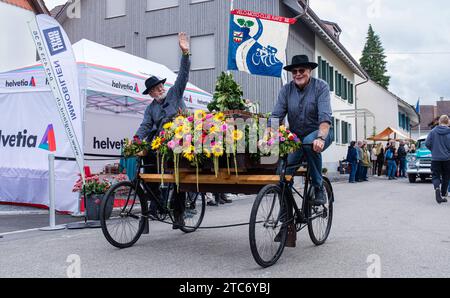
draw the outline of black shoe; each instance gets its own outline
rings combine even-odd
[[[172,229],[179,229],[179,228],[184,226],[185,224],[183,215],[179,215],[177,216],[173,216],[175,217],[174,220],[175,220],[173,224]]]
[[[442,198],[441,196],[441,192],[439,188],[435,189],[436,200],[438,204],[440,204],[446,202],[447,202],[447,200]]]
[[[219,204],[217,202],[209,201],[207,202],[207,206],[218,206]]]
[[[326,204],[326,200],[323,187],[319,188],[315,188],[315,197],[313,201],[313,204],[316,206],[320,206]]]
[[[225,198],[220,198],[220,202],[221,204],[232,203],[232,200]]]

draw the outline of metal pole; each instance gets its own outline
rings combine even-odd
[[[49,176],[49,217],[50,225],[51,226],[40,229],[40,230],[45,231],[49,231],[65,229],[66,227],[62,225],[60,226],[56,226],[55,223],[55,175],[54,164],[55,158],[54,154],[50,154],[48,155],[49,165],[49,172],[48,170]]]

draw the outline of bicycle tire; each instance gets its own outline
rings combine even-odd
[[[135,244],[143,232],[147,219],[143,214],[148,214],[148,205],[146,200],[139,195],[134,185],[129,181],[124,181],[113,185],[105,195],[101,205],[100,215],[100,219],[102,231],[105,237],[110,244],[118,248],[125,248],[130,247]],[[130,237],[123,238],[124,235],[127,236],[129,230]]]
[[[326,196],[327,202],[325,205],[319,206],[315,206],[311,203],[314,195],[314,189],[311,184],[308,193],[307,209],[308,227],[308,231],[311,241],[317,246],[324,244],[328,238],[331,229],[333,216],[333,200],[334,202],[333,192],[331,186],[328,181],[324,179],[323,184]]]
[[[206,201],[205,194],[201,193],[186,193],[185,209],[183,214],[184,218],[185,224],[184,226],[180,226],[180,230],[186,233],[191,233],[196,231],[200,226],[202,222],[205,213],[206,207]]]
[[[282,195],[282,191],[278,185],[267,185],[261,189],[255,200],[251,211],[249,229],[249,237],[251,252],[257,264],[264,268],[274,265],[282,255],[285,245],[288,233],[287,225],[282,223],[282,217],[286,215],[287,208],[285,199]],[[259,234],[266,234],[266,242],[270,244],[272,249],[269,253],[267,257],[262,255],[266,244],[264,243],[262,249],[258,244],[262,241],[258,241]],[[262,214],[258,218],[258,211],[264,214],[264,209],[266,197],[269,199],[269,210],[267,217]],[[262,229],[258,228],[259,224],[261,219]],[[279,236],[279,242],[274,240]],[[278,234],[275,230],[279,227]],[[272,244],[278,243],[277,247]],[[274,208],[279,207],[278,211]],[[272,195],[272,202],[270,202],[271,197]]]

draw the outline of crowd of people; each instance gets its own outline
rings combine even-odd
[[[414,153],[416,149],[414,143],[410,143],[406,141],[400,141],[398,149],[396,146],[396,140],[389,140],[384,147],[382,143],[372,144],[370,149],[366,141],[351,142],[348,148],[346,160],[349,164],[349,183],[352,183],[368,181],[368,175],[371,171],[372,175],[381,177],[384,173],[388,178],[388,180],[395,180],[398,178],[405,178],[407,177],[406,173],[407,165],[406,157],[409,152]]]

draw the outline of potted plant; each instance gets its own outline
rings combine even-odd
[[[240,117],[245,119],[250,117],[253,115],[248,111],[249,105],[247,101],[243,99],[243,92],[241,86],[237,84],[233,77],[231,73],[229,74],[222,72],[220,76],[218,77],[215,88],[215,91],[213,95],[213,100],[209,103],[207,107],[209,111],[222,112],[228,117]]]
[[[89,220],[100,220],[100,208],[101,204],[104,199],[104,195],[113,183],[127,180],[126,175],[120,174],[112,177],[112,181],[105,178],[101,178],[97,175],[93,175],[85,178],[84,191],[83,190],[83,185],[81,175],[75,184],[72,191],[75,192],[86,193],[85,207],[86,217]],[[106,219],[112,214],[114,200],[109,200],[106,212]]]
[[[130,140],[127,138],[125,138],[125,144],[123,150],[123,154],[126,158],[131,157],[138,156],[142,157],[146,155],[151,146],[150,145],[149,143],[144,140],[140,140],[138,136],[134,136],[132,140]]]

